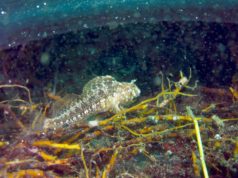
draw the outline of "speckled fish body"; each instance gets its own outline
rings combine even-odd
[[[140,92],[139,88],[132,82],[120,82],[116,81],[113,77],[106,75],[108,76],[102,76],[96,77],[88,82],[83,88],[83,92],[81,96],[77,98],[68,106],[62,111],[54,117],[46,119],[43,126],[44,130],[50,130],[65,129],[79,125],[81,121],[85,121],[89,116],[102,112],[110,111],[115,113],[119,111],[122,106],[131,101],[136,97],[139,96]]]

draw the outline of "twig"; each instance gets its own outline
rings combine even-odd
[[[6,84],[4,85],[0,85],[0,88],[15,88],[16,87],[24,89],[26,91],[27,91],[29,103],[32,104],[32,101],[30,91],[27,87],[21,85],[15,84]]]
[[[204,154],[202,141],[200,132],[199,125],[197,119],[194,115],[190,107],[188,105],[186,108],[188,115],[190,115],[192,118],[194,123],[195,129],[197,140],[198,147],[200,156],[200,159],[202,166],[203,173],[205,178],[209,178],[209,177],[206,165]]]
[[[85,159],[82,146],[81,144],[81,157],[83,164],[85,172],[85,174],[86,178],[89,178],[89,172]]]

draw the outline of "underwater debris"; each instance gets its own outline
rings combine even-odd
[[[75,98],[73,102],[68,105],[64,110],[57,114],[57,116],[45,120],[43,128],[47,130],[49,129],[53,129],[55,130],[59,128],[65,129],[79,124],[81,120],[85,120],[88,116],[102,112],[110,111],[115,112],[119,112],[122,106],[131,101],[136,97],[139,96],[140,92],[139,88],[132,81],[131,83],[125,82],[118,82],[112,77],[110,75],[97,77],[91,80],[87,83],[83,89],[82,95],[77,98]]]
[[[123,108],[118,112],[111,116],[103,120],[98,121],[96,127],[84,126],[78,126],[78,128],[63,135],[59,135],[55,132],[48,134],[39,131],[23,132],[16,135],[12,134],[12,140],[2,139],[0,149],[0,174],[6,177],[98,177],[122,177],[127,174],[130,177],[190,177],[201,176],[205,171],[207,177],[210,175],[226,175],[226,177],[231,177],[236,174],[237,168],[237,128],[235,124],[238,120],[237,118],[219,118],[223,126],[217,125],[217,121],[212,118],[215,115],[207,115],[202,116],[204,107],[200,111],[190,106],[186,108],[181,101],[181,98],[196,98],[196,90],[188,85],[190,78],[185,77],[181,72],[178,82],[169,81],[169,85],[164,84],[160,92],[152,98],[146,98],[140,102],[128,108]],[[94,89],[97,84],[88,83],[84,88],[83,94],[88,91],[88,87]],[[25,130],[32,128],[34,122],[29,125],[25,125]],[[203,155],[200,161],[201,145],[203,148]],[[206,162],[207,170],[205,170],[203,161]],[[199,122],[194,129],[194,121]],[[199,142],[195,139],[199,132]],[[191,94],[187,93],[188,89],[194,92]],[[26,110],[24,114],[25,117],[30,110]],[[109,76],[108,81],[115,80]],[[45,116],[45,110],[42,110],[42,115]],[[20,111],[16,116],[22,116]],[[189,112],[191,107],[193,112]],[[218,140],[216,135],[220,135]]]

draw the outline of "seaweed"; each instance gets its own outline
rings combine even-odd
[[[191,77],[185,77],[181,71],[178,81],[174,82],[168,79],[166,83],[163,76],[160,92],[153,97],[141,97],[139,102],[109,117],[110,113],[102,114],[93,117],[86,124],[77,126],[71,130],[51,132],[39,129],[38,125],[46,118],[51,106],[51,102],[41,103],[33,103],[30,91],[27,87],[12,84],[0,86],[5,89],[17,87],[27,91],[27,99],[9,99],[1,102],[0,106],[8,119],[15,123],[16,132],[12,131],[1,133],[0,152],[0,172],[3,177],[101,177],[169,177],[173,176],[180,177],[234,177],[237,173],[238,144],[237,139],[237,117],[219,117],[227,114],[230,108],[236,106],[236,91],[232,89],[233,103],[228,106],[217,107],[216,103],[206,103],[195,109],[192,101],[198,100],[200,94],[197,85],[191,87],[189,84]],[[8,128],[3,123],[2,130]],[[56,95],[53,99],[62,99]]]

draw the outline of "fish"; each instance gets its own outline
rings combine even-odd
[[[61,111],[57,113],[54,117],[50,118],[46,118],[43,125],[43,130],[54,130],[63,129],[63,130],[74,127],[87,120],[88,117],[100,113],[105,112],[109,112],[117,113],[121,111],[122,107],[129,103],[139,96],[141,91],[136,85],[134,80],[130,82],[120,82],[110,75],[104,76],[98,76],[90,80],[83,88],[82,94],[77,97]]]

